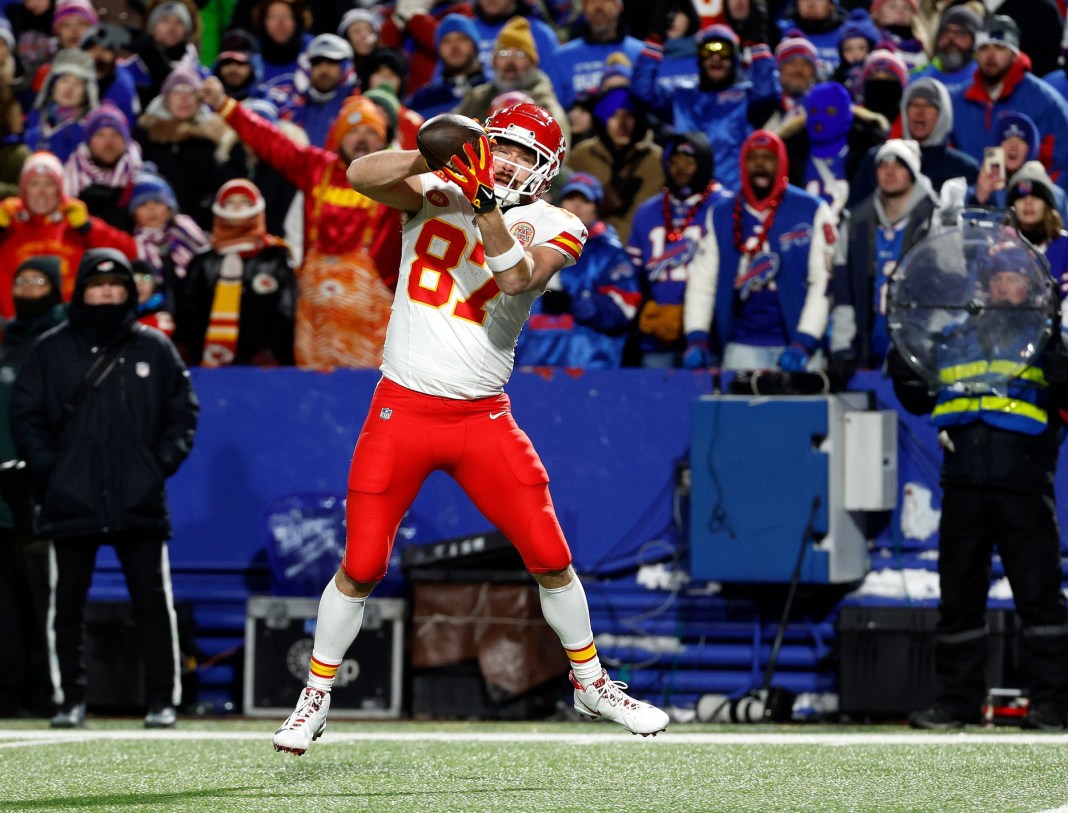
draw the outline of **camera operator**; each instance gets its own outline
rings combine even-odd
[[[1068,705],[1068,616],[1061,588],[1060,538],[1055,511],[1054,477],[1064,425],[1058,407],[1068,393],[1068,352],[1056,334],[1045,351],[1008,382],[1006,392],[984,395],[962,393],[947,385],[933,393],[895,347],[889,357],[889,371],[902,406],[914,414],[930,413],[944,449],[941,475],[943,498],[939,534],[939,577],[941,593],[935,655],[938,690],[933,707],[912,713],[908,724],[921,729],[952,729],[980,722],[984,698],[988,632],[985,617],[993,548],[997,546],[1023,626],[1024,656],[1031,669],[1030,705],[1022,727],[1044,731],[1064,731]],[[975,316],[969,346],[939,370],[941,381],[960,380],[949,368],[958,365],[988,369],[1010,355],[993,347],[1002,337],[1012,344],[1020,339],[1011,328],[1030,299],[1027,252],[1021,244],[985,258],[978,274],[989,308]]]

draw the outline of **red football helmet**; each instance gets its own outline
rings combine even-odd
[[[562,165],[565,152],[565,142],[559,125],[547,111],[538,105],[529,103],[518,103],[502,109],[492,114],[485,123],[485,128],[490,137],[498,141],[510,142],[530,149],[537,155],[536,164],[533,169],[517,164],[502,157],[495,156],[494,161],[528,172],[524,180],[518,183],[513,179],[506,187],[498,185],[495,190],[502,205],[513,205],[520,202],[521,196],[528,196],[532,201],[546,191]]]

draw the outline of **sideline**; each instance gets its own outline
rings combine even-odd
[[[484,732],[443,731],[407,732],[394,731],[340,732],[333,731],[325,734],[315,747],[364,742],[472,742],[487,743],[548,742],[572,745],[596,745],[630,743],[648,746],[810,745],[833,747],[852,747],[898,745],[902,746],[991,745],[1017,746],[1028,745],[1068,746],[1068,734],[1014,733],[926,733],[918,732],[884,733],[731,733],[667,732],[655,737],[641,737],[622,732],[585,733],[562,732]],[[188,741],[208,738],[235,741],[270,741],[271,731],[169,730],[98,730],[86,729],[74,731],[0,729],[0,749],[97,741]],[[1068,807],[1056,808],[1054,813],[1068,813]]]

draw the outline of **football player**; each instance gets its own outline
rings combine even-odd
[[[325,589],[320,602],[308,681],[295,710],[274,735],[275,750],[303,754],[325,726],[334,676],[361,625],[366,599],[385,573],[398,524],[425,480],[436,469],[452,475],[478,509],[514,543],[538,585],[544,618],[559,637],[571,664],[575,709],[584,715],[615,720],[634,734],[653,735],[667,728],[668,716],[658,708],[629,697],[599,664],[584,590],[571,565],[571,555],[554,510],[545,469],[531,443],[513,419],[504,386],[512,371],[516,341],[534,302],[554,274],[579,259],[587,232],[577,217],[540,199],[563,164],[565,145],[559,125],[542,107],[522,102],[492,114],[476,147],[468,143],[441,171],[431,172],[419,151],[384,151],[355,160],[347,174],[354,190],[404,212],[400,274],[385,343],[382,374],[354,452],[348,482],[346,551],[338,572]]]

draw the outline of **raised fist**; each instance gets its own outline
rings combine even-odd
[[[201,98],[213,111],[217,111],[226,101],[228,97],[219,79],[213,75],[204,80],[201,90]]]

